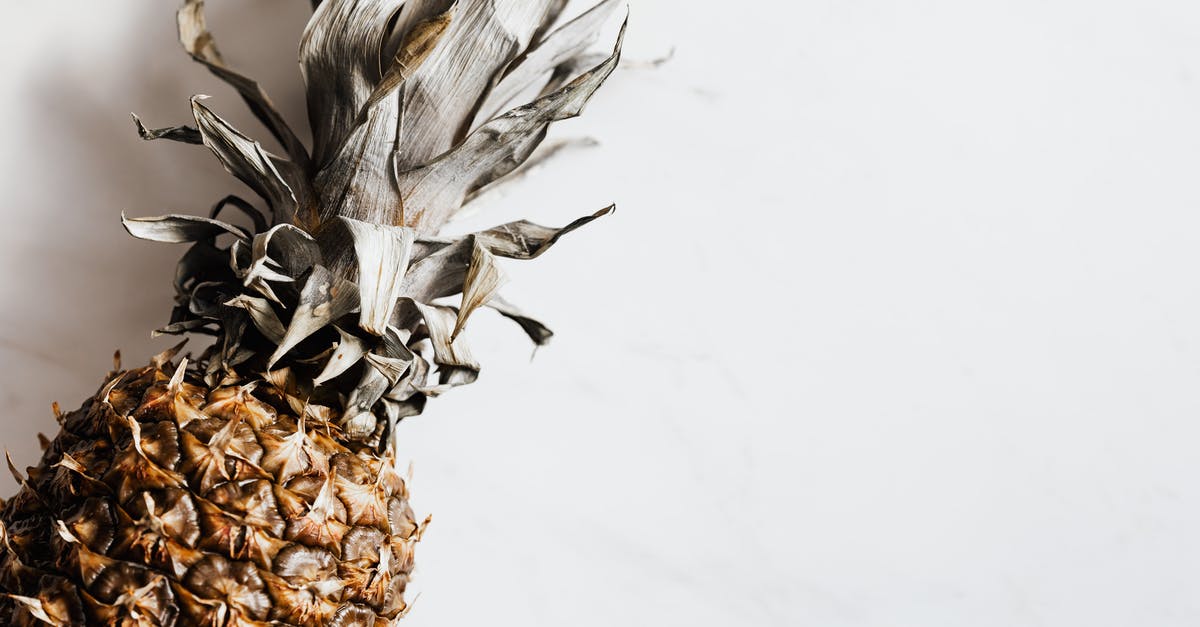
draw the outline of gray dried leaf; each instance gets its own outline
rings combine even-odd
[[[314,143],[313,160],[319,167],[329,163],[353,128],[375,85],[382,77],[380,54],[386,42],[390,20],[403,5],[404,0],[327,0],[316,9],[301,38],[299,58],[305,84]]]
[[[551,33],[513,62],[481,107],[475,119],[479,123],[485,122],[512,105],[519,95],[534,86],[537,81],[547,79],[555,69],[568,60],[584,52],[598,39],[601,28],[623,0],[604,0],[576,18]]]
[[[428,377],[430,370],[430,364],[419,354],[414,353],[412,362],[406,374],[386,393],[385,398],[400,402],[408,401],[424,394],[424,390],[428,388]]]
[[[405,276],[403,295],[421,302],[429,302],[459,293],[465,284],[469,267],[474,256],[476,239],[493,255],[523,260],[535,258],[551,247],[563,236],[613,211],[615,207],[609,206],[593,214],[580,218],[561,228],[544,227],[525,220],[506,224],[447,243],[424,239],[425,246],[438,246],[437,250],[413,263]]]
[[[154,338],[164,335],[179,335],[187,333],[195,333],[216,334],[215,326],[217,321],[197,318],[173,323],[155,330],[151,333],[151,337]]]
[[[363,357],[368,363],[386,377],[389,383],[389,388],[397,383],[408,369],[412,360],[407,360],[382,356],[375,353],[367,353]]]
[[[276,166],[277,162],[292,164],[283,160],[273,160],[259,143],[250,139],[235,129],[200,102],[201,96],[191,98],[193,113],[204,143],[218,158],[226,170],[245,183],[266,201],[274,213],[277,222],[288,222],[295,216],[299,207],[296,195]]]
[[[122,213],[121,220],[125,229],[135,238],[167,243],[184,243],[210,239],[223,234],[231,234],[244,240],[250,235],[240,228],[221,221],[203,217],[172,214],[163,216],[142,218],[128,218]]]
[[[131,114],[140,138],[149,141],[162,139],[198,145],[203,143],[200,133],[197,129],[186,125],[153,129],[148,129],[136,114]]]
[[[389,57],[385,57],[385,70],[380,80],[375,86],[360,116],[360,120],[368,110],[393,94],[406,80],[412,76],[441,41],[452,21],[457,2],[452,2],[443,10],[417,22],[407,29],[398,49]]]
[[[450,244],[412,264],[405,275],[404,283],[404,296],[420,302],[431,302],[439,298],[456,294],[462,289],[474,249],[474,236],[469,236]]]
[[[254,232],[259,233],[267,230],[268,226],[266,218],[259,210],[243,199],[232,194],[225,197],[216,203],[210,212],[210,218],[216,219],[225,208],[231,206],[237,209],[247,216],[250,217],[254,225]]]
[[[351,282],[334,275],[324,266],[315,265],[301,292],[298,304],[283,339],[269,360],[268,367],[272,367],[281,357],[310,335],[336,320],[359,309],[359,300],[357,287]]]
[[[347,332],[335,325],[335,330],[339,333],[340,339],[336,347],[322,371],[313,382],[318,385],[339,376],[359,361],[367,351],[367,347],[364,341],[356,336]]]
[[[426,396],[418,394],[403,401],[396,401],[389,398],[385,395],[380,401],[383,411],[387,419],[393,426],[401,420],[405,418],[420,415],[423,411],[425,406]]]
[[[618,65],[624,34],[623,25],[613,54],[601,64],[586,72],[560,89],[529,104],[517,108],[488,122],[473,132],[460,144],[428,164],[398,175],[398,185],[407,207],[422,207],[420,214],[406,213],[406,223],[421,232],[433,232],[460,207],[468,194],[511,172],[530,155],[544,137],[548,125],[553,122],[577,116],[593,94]],[[431,58],[422,69],[431,66]]]
[[[438,305],[425,304],[414,301],[413,302],[423,319],[434,354],[434,361],[437,365],[451,369],[461,369],[474,372],[471,378],[472,382],[480,367],[471,355],[465,344],[451,339],[451,331],[457,319],[457,313],[454,308]],[[458,384],[470,382],[462,381]]]
[[[320,201],[322,221],[327,221],[339,215],[370,222],[392,224],[394,216],[402,214],[402,200],[395,186],[390,156],[395,144],[395,129],[399,118],[394,101],[386,105],[380,105],[372,108],[366,120],[353,130],[329,165],[320,171],[314,181]]]
[[[525,313],[496,293],[488,302],[486,306],[498,312],[505,317],[510,319],[517,323],[537,346],[542,346],[548,343],[554,334],[546,325]]]
[[[277,345],[283,340],[286,330],[275,311],[268,301],[264,299],[242,294],[224,303],[226,305],[232,307],[240,307],[246,311],[254,325],[268,340]]]
[[[191,57],[208,68],[211,72],[237,90],[253,113],[279,141],[291,159],[303,169],[308,167],[309,157],[303,144],[286,123],[261,86],[255,81],[233,70],[226,65],[206,24],[203,0],[185,0],[185,5],[178,10],[177,17],[180,42]]]
[[[223,267],[227,257],[226,252],[216,247],[212,238],[200,240],[192,244],[180,259],[176,266],[174,284],[177,295],[184,295],[187,291],[187,285],[204,281],[201,277],[224,273]],[[234,245],[245,241],[235,239]]]
[[[253,245],[243,240],[236,240],[228,250],[229,266],[232,270],[236,278],[240,279],[245,287],[252,289],[265,297],[272,302],[283,304],[269,283],[269,279],[284,281],[292,281],[289,276],[281,273],[281,268],[276,264],[272,265],[270,260],[263,260],[260,266],[256,268],[256,264],[252,251]]]
[[[251,266],[266,265],[277,268],[284,278],[274,280],[291,280],[297,278],[321,261],[320,250],[315,240],[306,231],[290,224],[280,224],[255,236],[251,251]]]
[[[402,289],[405,273],[408,267],[416,232],[409,228],[372,224],[342,217],[338,220],[350,233],[357,262],[357,283],[361,294],[362,306],[360,325],[363,329],[375,335],[384,335]]]
[[[222,332],[221,337],[221,350],[219,354],[219,359],[222,369],[227,370],[238,363],[241,340],[250,322],[246,311],[232,307],[223,307],[217,306],[214,311],[221,321]],[[253,352],[247,355],[243,351],[242,361],[253,356]]]
[[[389,380],[389,388],[395,386],[406,373],[413,362],[415,357],[414,353],[405,345],[405,339],[408,335],[393,327],[388,327],[382,336],[380,344],[364,357],[369,363]]]
[[[406,84],[403,96],[401,132],[396,161],[397,172],[402,172],[425,163],[450,149],[469,133],[473,115],[500,72],[529,44],[534,33],[554,4],[554,0],[463,0],[459,5],[457,16],[445,37],[445,45],[439,46]]]
[[[189,310],[192,314],[212,319],[219,319],[219,310],[225,301],[235,296],[236,285],[232,286],[226,282],[218,281],[204,281],[195,285],[190,292],[187,304]]]
[[[377,425],[377,421],[372,411],[375,404],[384,396],[390,385],[387,377],[376,368],[372,367],[364,369],[363,377],[347,399],[346,408],[340,423],[346,436],[351,439],[364,439],[374,432]]]
[[[326,222],[336,216],[343,216],[380,224],[399,224],[403,222],[403,204],[396,188],[392,166],[392,154],[396,146],[396,134],[399,117],[399,102],[395,91],[431,52],[450,22],[450,13],[443,13],[414,26],[384,74],[372,91],[353,123],[353,129],[327,167],[319,172],[315,181],[321,200],[321,216]]]
[[[444,14],[457,4],[459,0],[407,0],[398,16],[389,34],[384,48],[381,53],[381,62],[384,63],[396,57],[401,45],[415,26],[440,14]]]
[[[469,316],[481,306],[489,301],[507,278],[498,264],[495,257],[480,240],[475,238],[472,258],[467,270],[462,291],[462,300],[450,338],[451,343],[455,340],[463,329]]]
[[[561,228],[546,227],[524,220],[505,224],[479,233],[475,235],[489,250],[499,256],[524,260],[536,258],[556,243],[563,236],[599,218],[610,214],[615,211],[615,205],[610,205],[590,215],[582,217]]]

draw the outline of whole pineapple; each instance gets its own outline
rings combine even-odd
[[[521,221],[456,238],[437,236],[438,228],[475,195],[530,160],[552,122],[576,115],[619,62],[620,36],[611,56],[594,57],[586,51],[619,3],[606,0],[559,26],[566,0],[317,0],[299,49],[314,139],[311,152],[288,127],[258,84],[225,65],[205,25],[203,0],[187,0],[179,12],[180,39],[189,54],[236,89],[284,150],[280,157],[233,128],[196,97],[190,101],[195,124],[150,130],[136,121],[142,137],[205,145],[231,173],[260,196],[266,212],[235,196],[218,202],[210,215],[123,219],[128,232],[141,239],[190,244],[175,273],[176,305],[164,333],[212,334],[216,341],[197,356],[180,356],[182,344],[154,358],[146,367],[111,372],[97,394],[72,413],[57,412],[61,428],[37,467],[12,471],[22,487],[0,513],[0,625],[390,625],[404,615],[415,546],[427,522],[415,518],[391,445],[396,421],[421,412],[427,398],[475,379],[479,368],[458,336],[471,313],[484,306],[514,320],[540,345],[551,332],[497,296],[503,277],[496,258],[531,259],[568,232],[608,212],[611,207],[556,229]]]

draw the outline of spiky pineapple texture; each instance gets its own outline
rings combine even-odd
[[[396,421],[422,411],[426,398],[475,379],[480,369],[458,337],[471,313],[486,306],[514,320],[540,345],[551,331],[498,296],[503,277],[497,258],[536,258],[565,234],[611,211],[611,206],[556,229],[521,221],[458,237],[439,236],[438,229],[471,199],[530,161],[552,122],[576,115],[618,64],[621,35],[611,56],[587,52],[619,1],[605,0],[559,26],[566,0],[317,0],[299,49],[314,140],[311,152],[287,125],[259,84],[226,65],[205,23],[202,0],[186,0],[179,12],[179,35],[186,52],[237,90],[287,155],[274,155],[216,115],[198,96],[190,100],[194,124],[149,130],[134,117],[141,137],[204,145],[263,201],[266,210],[233,195],[220,201],[208,217],[180,215],[123,219],[127,231],[141,239],[190,244],[175,273],[176,305],[164,334],[208,333],[216,339],[202,354],[177,359],[178,346],[143,368],[111,373],[97,395],[60,419],[62,428],[34,469],[12,470],[22,488],[0,511],[0,620],[16,625],[388,625],[403,615],[413,547],[423,528],[412,515],[390,445]],[[243,214],[245,227],[227,216],[231,209]]]
[[[408,504],[406,485],[391,455],[342,438],[335,425],[297,412],[296,381],[287,371],[274,372],[270,380],[208,389],[182,363],[171,365],[173,349],[146,367],[112,374],[110,382],[78,410],[60,416],[62,430],[26,479],[13,469],[23,488],[4,508],[4,559],[0,568],[0,585],[9,595],[0,617],[4,625],[54,624],[203,625],[385,625],[406,610],[403,593],[413,566],[413,548],[423,529]]]

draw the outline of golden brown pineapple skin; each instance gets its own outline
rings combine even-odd
[[[105,386],[79,409],[59,416],[62,431],[49,443],[38,466],[30,468],[18,494],[4,504],[0,589],[4,594],[0,625],[181,625],[389,625],[405,611],[404,590],[413,569],[413,549],[424,528],[408,504],[407,488],[391,454],[340,437],[335,418],[296,417],[295,399],[268,382],[207,388],[194,373],[162,361],[143,368],[113,373]]]

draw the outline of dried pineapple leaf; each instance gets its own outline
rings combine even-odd
[[[356,336],[345,331],[336,325],[335,330],[340,334],[340,340],[321,373],[314,379],[314,384],[318,385],[339,376],[359,361],[367,351],[367,347],[364,341]]]
[[[279,141],[291,159],[303,169],[308,168],[309,156],[303,144],[290,128],[263,89],[257,82],[233,70],[226,65],[206,24],[203,0],[185,0],[184,6],[179,9],[177,16],[180,41],[186,52],[196,61],[204,65],[215,75],[237,90],[253,113]]]
[[[469,236],[450,244],[412,264],[405,275],[404,284],[404,295],[417,301],[428,302],[459,293],[463,286],[474,249],[474,236]]]
[[[256,235],[253,241],[251,252],[252,265],[268,264],[280,270],[284,278],[276,280],[291,280],[297,278],[321,261],[320,250],[315,240],[304,230],[290,224],[279,224],[265,232]]]
[[[328,164],[353,128],[374,87],[381,80],[380,55],[386,41],[390,20],[402,8],[403,0],[328,0],[317,7],[301,38],[299,55],[302,74],[306,87],[310,123],[313,131],[313,160],[318,167]]]
[[[154,129],[148,129],[136,114],[130,113],[140,138],[149,141],[160,139],[165,139],[179,142],[199,145],[203,143],[200,133],[196,128],[184,125]]]
[[[542,346],[548,343],[554,334],[547,326],[538,320],[528,315],[496,293],[485,305],[517,323],[537,346]]]
[[[376,421],[372,409],[388,391],[398,385],[404,375],[408,372],[416,357],[405,345],[401,332],[390,326],[382,336],[382,342],[373,350],[362,357],[371,366],[365,370],[359,383],[352,393],[348,401],[346,414],[342,422],[343,428],[349,437],[356,439],[362,439],[374,432]]]
[[[283,340],[286,330],[270,303],[265,299],[242,294],[224,303],[226,305],[232,307],[239,307],[245,310],[256,327],[268,340],[277,345]]]
[[[364,355],[365,360],[387,378],[389,382],[389,388],[397,384],[414,360],[414,355],[404,344],[395,328],[387,328],[382,344],[371,352]]]
[[[315,265],[301,292],[298,304],[283,339],[269,360],[268,368],[272,367],[285,354],[310,335],[336,320],[359,309],[359,297],[357,287],[351,282],[334,275],[324,266]]]
[[[519,95],[531,87],[539,80],[546,80],[553,70],[573,57],[582,53],[598,39],[601,28],[623,0],[604,0],[563,26],[553,31],[543,40],[515,60],[488,96],[476,117],[476,123],[483,123],[492,118],[506,107],[511,106]]]
[[[189,292],[188,285],[193,285],[213,276],[225,276],[233,279],[232,271],[227,269],[228,252],[217,247],[211,238],[198,241],[191,245],[176,265],[174,284],[177,294],[181,295]],[[235,240],[235,246],[245,240]]]
[[[206,319],[193,319],[184,321],[172,323],[151,332],[151,338],[156,338],[162,335],[181,335],[187,333],[199,333],[217,335],[217,330],[206,328],[212,325],[216,325],[217,321]]]
[[[250,235],[240,228],[221,221],[203,217],[173,214],[163,216],[142,218],[128,218],[122,213],[121,218],[124,228],[133,236],[140,239],[168,243],[182,243],[206,240],[227,233],[246,240]]]
[[[191,100],[193,113],[204,143],[218,158],[227,171],[245,183],[266,201],[274,213],[276,222],[289,222],[299,209],[297,196],[277,166],[296,171],[295,164],[285,160],[272,159],[259,143],[250,139],[235,129],[200,102],[203,96],[194,96]],[[296,175],[290,176],[287,180],[298,180]]]
[[[400,46],[391,58],[381,79],[375,87],[360,116],[365,115],[365,110],[369,109],[390,95],[415,72],[432,52],[446,33],[452,21],[457,2],[452,2],[445,10],[417,23],[405,34]]]
[[[458,3],[458,0],[407,0],[392,26],[385,45],[381,53],[381,62],[385,63],[389,60],[395,58],[404,41],[417,24],[447,12]]]
[[[445,40],[407,82],[403,95],[401,133],[396,160],[397,171],[402,172],[427,162],[450,149],[470,131],[474,114],[501,71],[528,46],[542,20],[556,3],[552,0],[462,0],[457,17],[446,35]]]
[[[343,432],[349,440],[364,440],[373,433],[377,425],[377,421],[372,409],[388,390],[390,381],[376,368],[372,367],[364,370],[363,376],[351,393],[346,403],[346,409],[340,422]]]
[[[398,119],[395,103],[390,101],[389,106],[379,106],[372,108],[365,121],[354,129],[343,145],[342,149],[316,177],[314,184],[320,199],[320,217],[324,223],[336,216],[341,215],[365,221],[389,224],[396,223],[393,216],[402,215],[402,201],[396,188],[391,168],[390,155],[395,144],[395,130]]]
[[[349,232],[357,261],[357,282],[360,292],[362,304],[360,327],[373,335],[382,336],[386,331],[402,289],[405,272],[408,268],[415,236],[412,229],[367,223],[343,217],[338,220]]]
[[[477,238],[492,252],[500,256],[517,259],[532,259],[538,257],[556,243],[563,236],[599,218],[615,212],[615,205],[610,205],[588,216],[582,217],[561,228],[546,227],[524,220],[505,224],[476,234]]]
[[[241,280],[244,286],[261,294],[271,301],[282,305],[283,303],[274,291],[269,281],[292,282],[292,277],[282,273],[282,268],[276,263],[269,259],[256,259],[252,250],[254,245],[239,239],[232,244],[227,252],[230,267],[236,278]]]
[[[403,294],[421,302],[429,302],[459,293],[465,284],[468,270],[474,256],[476,239],[492,254],[502,257],[526,260],[539,256],[552,246],[563,236],[613,211],[615,206],[609,206],[593,214],[578,219],[564,227],[556,229],[539,225],[526,221],[512,222],[447,243],[437,242],[440,246],[437,250],[413,263],[405,276]]]
[[[153,356],[150,361],[155,367],[161,370],[166,368],[182,350],[189,340],[185,339],[175,345]]]
[[[462,300],[450,338],[451,343],[455,340],[463,329],[469,316],[481,306],[489,301],[507,278],[497,262],[495,257],[480,240],[476,237],[471,261],[467,270],[462,291]]]
[[[223,198],[215,204],[210,212],[209,218],[216,219],[225,208],[231,206],[237,209],[247,216],[250,217],[254,225],[254,233],[262,232],[268,229],[266,218],[258,209],[240,197],[231,194]]]
[[[406,360],[386,357],[373,353],[367,353],[364,357],[364,360],[386,377],[389,383],[389,388],[397,383],[410,366],[412,360]]]
[[[318,174],[314,182],[321,199],[321,219],[326,222],[338,215],[381,224],[398,223],[397,216],[402,215],[402,203],[395,185],[391,157],[396,145],[396,134],[399,117],[399,101],[396,97],[396,90],[431,52],[450,22],[451,14],[446,12],[416,25],[377,84],[353,122],[354,128],[342,142],[335,157]]]
[[[386,393],[385,398],[395,401],[404,402],[422,396],[421,406],[423,406],[423,392],[428,386],[428,376],[430,369],[428,362],[418,353],[414,353],[412,363],[407,373]]]
[[[465,344],[451,339],[451,331],[457,318],[457,313],[454,308],[440,305],[434,305],[411,301],[422,317],[434,352],[434,362],[448,371],[462,370],[466,377],[458,377],[452,382],[455,386],[474,381],[481,367],[471,355]]]
[[[601,64],[586,72],[562,88],[529,104],[517,108],[488,122],[472,133],[461,144],[427,165],[399,174],[398,183],[406,207],[421,207],[419,212],[406,211],[406,224],[422,232],[433,232],[460,207],[467,194],[511,172],[527,158],[541,141],[550,123],[579,115],[592,95],[618,65],[625,28],[623,24],[612,55]]]

